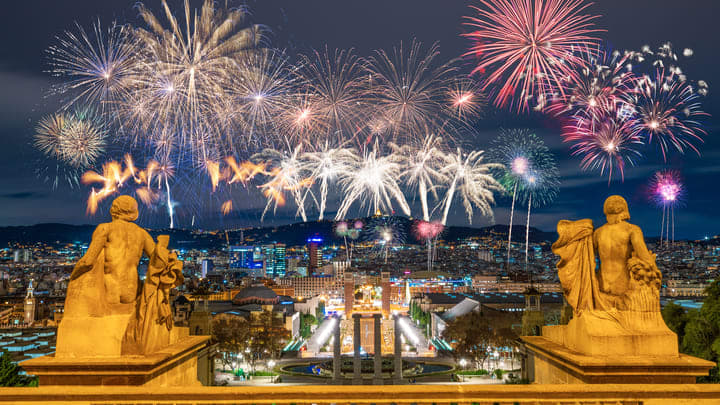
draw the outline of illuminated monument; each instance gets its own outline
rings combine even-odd
[[[542,327],[542,336],[522,336],[528,356],[524,370],[528,378],[539,383],[694,383],[697,376],[706,375],[714,363],[678,353],[677,335],[667,327],[660,313],[659,291],[661,286],[661,273],[655,262],[655,255],[647,249],[641,229],[627,222],[630,216],[626,201],[618,195],[607,198],[603,208],[608,223],[594,230],[591,219],[573,221],[561,220],[557,226],[559,238],[552,246],[553,252],[561,258],[557,266],[566,301],[573,307],[573,317],[567,325]],[[596,253],[600,260],[600,271],[596,273]]]
[[[56,354],[24,361],[23,366],[27,372],[38,376],[40,385],[133,385],[156,386],[199,385],[197,378],[197,353],[206,343],[208,336],[188,336],[188,328],[174,328],[169,299],[170,290],[182,283],[182,263],[175,254],[167,249],[169,239],[168,235],[159,235],[156,243],[146,231],[132,222],[138,218],[137,202],[130,196],[120,196],[114,201],[110,211],[113,221],[97,226],[87,252],[77,263],[71,275],[65,302],[65,314],[58,328]],[[140,282],[137,267],[144,253],[149,259],[145,282]]]

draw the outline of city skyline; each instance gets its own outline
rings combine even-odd
[[[662,7],[654,6],[656,2],[639,1],[630,5],[608,2],[592,5],[591,12],[602,15],[596,25],[608,31],[602,35],[612,47],[619,49],[638,49],[643,45],[657,46],[669,40],[679,48],[690,48],[695,51],[687,68],[695,78],[708,80],[711,94],[703,99],[703,109],[712,115],[703,122],[707,134],[700,158],[691,151],[684,155],[672,154],[665,165],[657,156],[644,160],[636,167],[627,169],[624,182],[614,181],[608,186],[607,179],[594,172],[584,172],[579,169],[579,159],[569,156],[569,147],[561,142],[559,123],[539,115],[516,115],[490,108],[486,118],[476,124],[477,135],[472,142],[481,148],[487,148],[500,128],[532,128],[545,142],[559,161],[561,181],[559,196],[552,205],[534,210],[531,226],[552,232],[558,219],[588,217],[601,224],[600,206],[593,206],[585,201],[600,201],[609,194],[621,194],[628,199],[633,222],[642,226],[647,236],[658,236],[661,212],[650,203],[646,185],[654,171],[666,168],[680,169],[686,183],[687,197],[681,210],[676,213],[676,238],[698,239],[720,233],[720,221],[713,206],[718,192],[709,186],[720,171],[715,163],[720,154],[720,143],[716,139],[716,105],[711,74],[717,56],[707,41],[702,41],[704,30],[711,26],[707,11],[718,7],[710,2],[704,2],[704,7],[685,7],[669,2]],[[37,121],[44,115],[54,110],[54,105],[42,97],[54,78],[42,72],[48,69],[45,49],[54,43],[53,37],[72,27],[74,20],[87,28],[96,17],[104,24],[114,18],[121,22],[138,23],[137,10],[129,3],[99,4],[76,2],[71,5],[40,16],[47,24],[33,24],[32,32],[11,22],[1,29],[11,32],[22,32],[27,40],[22,46],[10,45],[0,61],[0,80],[8,90],[0,98],[0,130],[11,147],[3,150],[0,184],[4,191],[0,197],[4,209],[0,216],[0,226],[48,222],[79,223],[96,223],[105,221],[106,211],[86,217],[84,204],[90,188],[81,186],[73,190],[61,187],[54,191],[34,173],[43,155],[32,149],[32,134]],[[465,4],[438,9],[429,2],[416,3],[412,8],[401,2],[394,4],[377,3],[370,7],[321,3],[308,7],[282,2],[248,2],[252,21],[268,25],[273,46],[286,48],[289,54],[303,53],[323,46],[343,48],[355,47],[359,55],[371,55],[373,49],[389,47],[416,37],[426,45],[439,40],[442,58],[449,59],[461,56],[469,43],[458,35],[464,31],[463,18],[469,11]],[[222,228],[232,226],[260,225],[260,212],[264,203],[258,191],[244,200],[248,206],[238,206],[228,218],[209,211],[195,219],[207,228]],[[298,222],[290,205],[265,219],[266,226]],[[510,198],[500,198],[495,208],[495,223],[508,224]],[[160,209],[152,212],[143,207],[142,225],[162,228]],[[449,224],[467,225],[462,208],[458,204],[450,211]],[[33,13],[29,5],[12,4],[14,15],[27,16]],[[356,16],[373,17],[374,29],[350,21]],[[190,227],[193,218],[178,218],[178,227]],[[487,226],[488,222],[478,217],[473,226]],[[419,202],[411,198],[413,212],[417,213]],[[676,21],[672,25],[658,24],[671,17]],[[641,12],[645,15],[641,19],[629,17]],[[329,200],[337,205],[337,196],[330,195]],[[645,35],[629,35],[632,30],[640,31]],[[516,221],[525,221],[523,213],[516,217]],[[157,9],[157,4],[148,3],[150,9]]]

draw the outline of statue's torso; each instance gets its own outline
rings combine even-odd
[[[606,293],[619,296],[625,293],[629,286],[629,273],[627,267],[627,260],[631,256],[632,250],[630,241],[631,229],[631,225],[624,222],[620,222],[615,224],[606,224],[594,231],[594,241],[600,261],[600,272],[599,276],[600,286],[600,290]]]
[[[138,277],[137,266],[142,256],[143,251],[145,231],[135,224],[124,221],[113,221],[109,226],[105,251],[105,262],[104,266],[106,291],[109,303],[133,303],[137,295],[138,283]]]

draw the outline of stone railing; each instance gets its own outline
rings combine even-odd
[[[169,388],[147,387],[99,387],[77,386],[26,388],[0,388],[0,403],[25,404],[195,404],[347,404],[430,404],[529,405],[677,405],[684,404],[707,405],[720,403],[720,385],[688,384],[647,385],[633,384],[533,385],[477,385],[457,384],[452,385],[353,386],[275,386],[253,387],[179,387]]]

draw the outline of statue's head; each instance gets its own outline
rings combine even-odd
[[[114,200],[110,209],[110,213],[113,220],[119,219],[131,222],[136,220],[139,214],[137,201],[133,197],[126,195],[121,195]]]
[[[629,220],[630,216],[628,206],[626,200],[622,196],[616,195],[612,195],[606,199],[603,209],[609,224],[614,224],[625,220]]]

